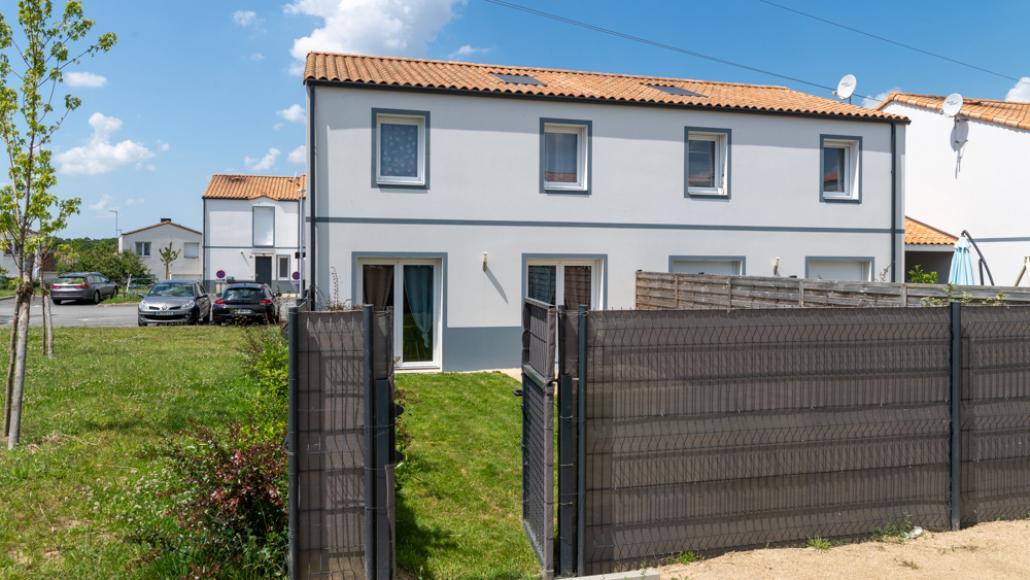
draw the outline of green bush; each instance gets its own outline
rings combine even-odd
[[[94,240],[89,243],[74,243],[70,241],[59,245],[56,253],[56,265],[59,271],[63,272],[74,271],[94,271],[99,272],[110,279],[119,283],[125,283],[129,277],[136,278],[151,278],[151,273],[138,256],[130,251],[118,252],[115,239],[108,240]]]
[[[263,440],[282,440],[286,434],[288,403],[288,345],[281,328],[274,326],[249,329],[245,335],[242,348],[249,370],[249,378],[256,383],[255,420],[253,427],[256,436]]]
[[[924,271],[922,266],[917,264],[908,273],[908,281],[912,283],[929,284],[938,284],[938,279],[937,272],[928,272]]]

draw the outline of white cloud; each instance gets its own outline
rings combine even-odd
[[[293,123],[301,124],[305,123],[305,108],[298,104],[293,104],[287,108],[277,112],[278,116],[287,121]]]
[[[880,105],[892,91],[900,91],[900,87],[895,87],[889,90],[881,92],[871,97],[863,98],[861,104],[862,107],[870,109],[874,109]]]
[[[1017,102],[1030,102],[1030,77],[1021,77],[1011,89],[1007,92],[1005,100]]]
[[[89,72],[69,72],[64,77],[65,81],[70,87],[79,88],[101,88],[105,86],[107,82],[107,78],[101,75]]]
[[[346,52],[370,54],[419,56],[425,53],[427,46],[453,17],[453,10],[456,5],[464,4],[465,0],[294,0],[284,7],[284,13],[316,17],[322,20],[321,26],[312,31],[311,35],[295,38],[290,54],[296,59],[291,71],[299,75],[303,69],[303,62],[310,51]]]
[[[157,140],[156,143],[160,152],[167,152],[170,150],[170,146],[171,145],[166,142],[161,140]]]
[[[94,210],[99,212],[108,209],[112,198],[107,194],[102,194],[96,202],[89,205],[89,209]]]
[[[470,45],[466,44],[461,46],[455,51],[448,55],[448,60],[466,60],[471,59],[480,54],[485,54],[491,50],[488,48],[474,47]]]
[[[257,23],[258,20],[256,12],[248,10],[237,10],[232,15],[232,20],[237,26],[244,27],[249,27]]]
[[[244,156],[244,164],[249,170],[256,171],[266,171],[272,168],[275,164],[280,154],[279,150],[275,148],[270,148],[264,156],[259,159],[253,158],[249,156]]]
[[[256,52],[251,54],[249,58],[250,58],[251,61],[257,62],[261,61],[265,59],[265,55],[260,52]]]
[[[89,117],[89,123],[93,130],[93,134],[86,145],[70,149],[59,154],[56,157],[60,171],[67,174],[90,175],[102,174],[127,165],[143,166],[143,162],[154,157],[154,153],[145,146],[132,140],[125,140],[115,143],[111,143],[111,137],[122,128],[122,120],[97,112]]]
[[[288,162],[295,164],[305,164],[307,160],[306,157],[306,145],[301,145],[296,148],[289,153],[288,158]]]
[[[125,206],[130,207],[134,206],[141,205],[145,202],[144,198],[140,197],[136,197],[132,198],[125,199]]]

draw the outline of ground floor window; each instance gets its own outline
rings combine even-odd
[[[806,261],[806,278],[813,279],[845,281],[870,281],[872,277],[872,258],[809,257]]]
[[[547,303],[572,309],[584,304],[592,309],[599,308],[601,296],[600,290],[601,266],[596,260],[581,260],[541,259],[527,262],[526,281],[526,295],[530,298]]]
[[[290,267],[290,258],[287,254],[286,256],[277,256],[277,279],[289,279],[291,274]]]
[[[373,305],[378,310],[390,309],[394,311],[395,356],[400,356],[401,367],[440,367],[440,337],[442,296],[440,291],[441,283],[440,265],[438,260],[373,259],[360,261],[358,303]]]
[[[745,274],[744,265],[744,258],[714,257],[685,257],[671,256],[669,262],[669,269],[670,273],[725,275],[737,276]]]

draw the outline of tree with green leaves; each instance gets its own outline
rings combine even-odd
[[[53,192],[57,178],[51,160],[53,139],[69,114],[79,108],[81,101],[70,94],[57,98],[66,69],[102,52],[108,52],[117,42],[113,32],[89,38],[95,22],[85,17],[81,0],[66,0],[63,11],[55,12],[52,0],[18,0],[16,16],[10,18],[0,11],[0,136],[7,154],[8,184],[0,188],[0,232],[12,245],[18,280],[15,302],[15,320],[12,328],[10,365],[8,373],[5,422],[8,447],[13,448],[19,442],[31,299],[36,275],[35,261],[43,245],[65,227],[69,217],[79,211],[80,199],[59,199]]]
[[[165,270],[165,279],[171,279],[171,264],[177,260],[180,254],[180,250],[174,250],[172,242],[169,242],[168,246],[160,249],[159,252],[160,260],[164,266]]]

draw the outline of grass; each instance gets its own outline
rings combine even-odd
[[[887,542],[900,542],[905,540],[914,527],[911,518],[907,517],[900,521],[889,522],[874,532],[873,537],[874,541]]]
[[[520,578],[537,576],[540,571],[521,524],[521,401],[511,394],[517,382],[500,373],[482,374],[397,375],[397,385],[404,413],[398,420],[398,442],[406,458],[397,470],[397,563],[400,568],[422,578]]]
[[[677,556],[672,559],[673,562],[679,564],[688,564],[700,561],[704,558],[695,552],[691,551],[687,551]]]
[[[834,545],[830,540],[818,537],[808,539],[806,543],[807,547],[812,548],[818,550],[828,550]]]
[[[49,362],[39,354],[38,332],[30,343],[30,361],[27,375],[21,447],[13,451],[0,450],[0,577],[109,578],[144,578],[161,576],[147,543],[133,534],[140,527],[128,515],[134,502],[148,501],[151,491],[138,487],[162,465],[152,446],[169,434],[199,426],[221,426],[232,420],[243,420],[251,407],[251,388],[242,378],[242,358],[235,352],[240,330],[229,328],[177,327],[118,329],[56,328],[57,359]],[[7,368],[6,348],[0,355],[0,368]]]

